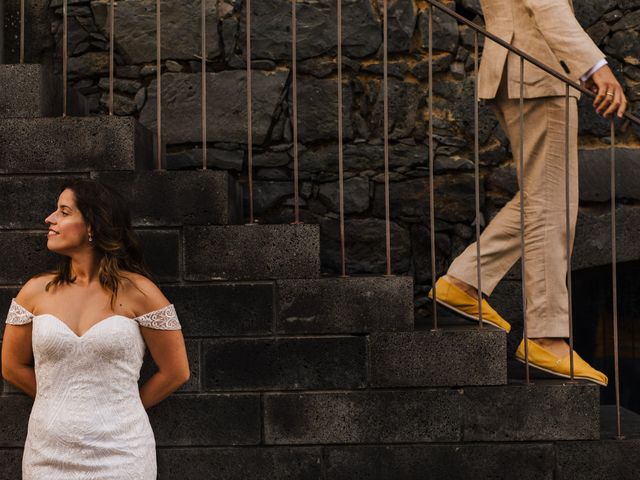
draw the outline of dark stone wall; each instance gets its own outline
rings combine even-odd
[[[391,222],[391,259],[393,272],[415,275],[418,312],[421,316],[425,292],[431,280],[428,223],[427,70],[428,22],[424,0],[390,0],[388,13],[389,65],[389,147]],[[382,273],[385,268],[384,175],[382,65],[382,1],[343,0],[343,86],[347,259],[348,273]],[[304,1],[297,3],[298,121],[301,220],[322,225],[322,270],[336,273],[340,267],[339,240],[336,47],[337,37],[334,0]],[[434,108],[437,265],[440,274],[474,237],[473,120],[473,32],[435,10],[434,35]],[[290,222],[293,218],[293,159],[290,0],[262,0],[252,4],[253,119],[255,214],[262,223]],[[207,6],[208,167],[227,170],[247,182],[245,3],[239,0],[210,1]],[[173,0],[162,3],[163,117],[168,169],[193,169],[201,167],[200,94],[200,0]],[[116,10],[116,51],[115,114],[135,116],[152,129],[156,129],[155,0],[119,0]],[[627,0],[574,0],[577,18],[604,52],[626,91],[634,111],[640,110],[640,2]],[[107,0],[72,0],[69,9],[70,85],[87,95],[93,114],[105,114],[108,97],[108,63]],[[580,118],[581,213],[574,265],[577,269],[604,263],[602,252],[583,242],[584,231],[601,221],[608,197],[608,122],[596,116],[588,100],[583,100]],[[488,106],[480,107],[481,221],[483,226],[517,190],[509,146]],[[620,196],[628,218],[636,218],[639,187],[636,177],[640,128],[632,126],[618,133],[617,141],[624,147],[619,157]],[[61,0],[52,0],[50,6],[58,67],[61,53]],[[445,1],[469,19],[483,23],[478,0]]]

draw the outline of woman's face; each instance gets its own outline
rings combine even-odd
[[[55,253],[68,254],[73,251],[83,248],[90,244],[88,240],[89,229],[81,213],[76,206],[74,192],[70,189],[65,189],[59,196],[56,210],[48,216],[45,220],[49,227],[47,235],[47,248]]]

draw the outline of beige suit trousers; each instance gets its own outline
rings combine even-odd
[[[504,74],[496,98],[491,103],[502,127],[510,141],[519,182],[524,179],[525,294],[528,336],[533,338],[546,337],[569,337],[569,330],[566,252],[565,143],[565,97],[544,97],[524,100],[524,176],[520,170],[520,116],[519,99],[508,99]],[[480,254],[482,290],[488,297],[499,282],[521,256],[520,191],[492,219],[480,236]],[[570,188],[570,247],[573,248],[578,201],[577,120],[577,101],[572,96],[569,100],[569,135],[568,139]],[[476,242],[474,242],[453,261],[447,273],[477,288]]]

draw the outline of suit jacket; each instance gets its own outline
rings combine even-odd
[[[575,17],[571,0],[480,0],[485,20],[487,30],[507,42],[576,82],[600,60],[605,57],[578,22]],[[495,97],[505,68],[507,73],[508,97],[514,99],[520,97],[520,57],[494,42],[486,38],[479,71],[478,88],[479,98],[490,99]],[[524,65],[524,98],[565,95],[564,83],[525,60]],[[570,95],[579,97],[580,92],[571,87]]]

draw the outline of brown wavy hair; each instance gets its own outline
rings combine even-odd
[[[76,205],[85,221],[92,229],[92,246],[99,256],[99,279],[102,287],[111,293],[111,308],[113,308],[118,289],[124,278],[122,271],[134,272],[154,280],[150,270],[143,259],[140,241],[131,224],[131,216],[126,199],[116,189],[92,179],[77,179],[63,185],[60,190],[60,194],[67,188],[74,192]],[[52,273],[56,276],[46,284],[45,290],[48,291],[51,286],[74,283],[76,278],[71,276],[71,257],[65,256],[56,268],[40,274]]]

